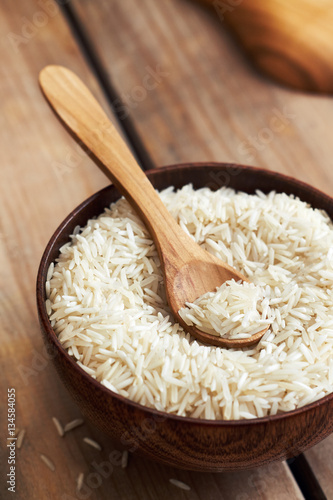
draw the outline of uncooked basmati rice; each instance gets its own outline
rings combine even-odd
[[[82,425],[83,425],[84,421],[83,419],[74,419],[66,424],[64,428],[64,433],[71,432],[69,431],[73,430],[78,427]]]
[[[100,444],[94,440],[88,437],[84,437],[86,438],[83,438],[83,441],[90,446],[100,451],[102,450],[102,448]]]
[[[186,491],[190,491],[191,490],[190,486],[183,482],[173,478],[169,479],[169,482],[175,486]]]
[[[83,485],[84,479],[84,473],[82,472],[78,475],[77,479],[76,488],[77,493],[79,493],[81,490]]]
[[[54,464],[46,455],[42,454],[40,456],[41,459],[50,470],[54,472],[55,470],[55,466]]]
[[[225,188],[213,192],[207,188],[196,190],[188,185],[176,192],[169,188],[160,193],[162,200],[183,229],[187,232],[204,248],[240,271],[255,285],[264,286],[269,303],[266,313],[274,314],[271,326],[259,344],[246,349],[226,349],[203,345],[192,339],[172,318],[167,305],[160,263],[155,247],[144,224],[124,199],[119,200],[97,218],[89,221],[83,229],[76,228],[70,242],[63,246],[54,268],[50,267],[46,305],[51,323],[62,345],[87,373],[112,391],[141,404],[183,416],[212,419],[247,419],[285,412],[315,401],[333,391],[333,227],[328,215],[291,196],[275,192],[250,195]]]
[[[20,430],[17,436],[17,440],[16,445],[17,449],[20,449],[21,447],[22,446],[26,431],[27,430],[23,429],[21,430]]]
[[[269,306],[269,287],[265,287],[241,281],[237,282],[233,279],[227,281],[215,291],[206,293],[198,298],[192,303],[186,302],[185,307],[179,310],[178,313],[188,326],[194,326],[202,331],[213,335],[231,339],[235,339],[248,338],[264,329],[274,321],[274,315]]]
[[[128,464],[128,458],[129,454],[127,450],[124,450],[122,453],[121,462],[121,466],[122,468],[126,468]]]

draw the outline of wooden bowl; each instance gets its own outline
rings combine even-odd
[[[120,195],[112,185],[96,193],[78,207],[63,221],[50,240],[43,255],[37,277],[37,306],[41,328],[47,348],[61,378],[83,413],[93,424],[120,442],[131,452],[137,452],[159,462],[184,469],[214,472],[237,470],[260,466],[272,461],[287,459],[297,455],[319,442],[333,431],[333,393],[300,409],[269,417],[236,421],[215,421],[181,417],[154,410],[133,402],[107,389],[81,369],[62,347],[50,324],[45,307],[45,284],[48,267],[57,257],[60,247],[69,240],[69,236],[77,225],[84,226],[88,219],[98,215],[112,202],[116,201]],[[333,219],[333,199],[308,185],[283,175],[260,169],[232,164],[209,163],[175,165],[153,170],[147,175],[158,190],[172,185],[178,188],[190,182],[196,188],[207,186],[214,190],[226,185],[252,194],[257,189],[267,192],[274,190],[296,195],[313,206],[326,210]]]

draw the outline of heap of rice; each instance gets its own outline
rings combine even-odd
[[[227,281],[214,292],[208,292],[201,296],[192,303],[186,302],[184,307],[178,311],[180,316],[188,326],[195,326],[204,332],[217,336],[232,339],[248,338],[261,331],[273,322],[274,314],[271,310],[269,297],[270,291],[269,287],[264,288],[252,283],[242,282],[237,282],[233,279]]]
[[[46,306],[52,325],[62,344],[86,372],[113,391],[141,404],[178,415],[212,419],[240,419],[261,417],[291,410],[317,400],[333,390],[333,227],[328,215],[289,195],[277,193],[249,195],[226,188],[213,192],[207,188],[196,191],[189,185],[176,192],[170,188],[160,193],[162,200],[181,226],[203,247],[246,275],[254,285],[264,286],[272,316],[272,326],[258,345],[244,350],[219,348],[203,345],[192,339],[172,318],[167,305],[159,259],[154,245],[144,225],[124,199],[119,200],[96,219],[90,220],[84,228],[76,228],[71,241],[63,247],[55,266],[50,266],[46,286],[47,297]]]

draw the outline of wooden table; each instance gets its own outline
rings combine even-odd
[[[1,498],[34,499],[178,499],[310,499],[333,498],[333,457],[331,437],[290,463],[277,463],[256,470],[212,475],[175,470],[130,455],[127,468],[116,467],[108,478],[93,479],[94,463],[101,464],[117,446],[87,422],[61,439],[51,419],[55,416],[64,423],[81,416],[78,409],[61,384],[44,349],[37,321],[34,286],[39,260],[49,238],[68,211],[108,182],[81,151],[55,119],[41,95],[37,82],[38,73],[44,65],[52,63],[68,66],[84,79],[119,127],[144,168],[185,161],[227,161],[255,165],[290,174],[333,195],[333,102],[331,98],[291,91],[263,78],[255,72],[227,34],[220,19],[190,0],[170,0],[162,2],[151,0],[61,0],[62,8],[52,0],[2,0],[0,8],[1,54],[0,81],[1,121],[1,216],[0,241],[1,263],[1,407]],[[27,430],[22,446],[16,453],[16,496],[7,491],[7,388],[16,388],[16,427]],[[102,452],[91,448],[82,439],[87,436],[103,443]],[[43,453],[54,462],[55,472],[50,471],[39,457]],[[86,478],[81,493],[76,493],[76,480],[82,471]],[[190,486],[189,491],[178,488],[169,479],[177,479]]]

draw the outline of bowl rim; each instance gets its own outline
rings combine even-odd
[[[161,421],[170,420],[193,425],[219,427],[229,427],[256,426],[286,420],[315,409],[333,400],[333,392],[313,402],[299,408],[282,413],[248,419],[231,420],[215,419],[203,419],[177,415],[143,405],[114,392],[89,375],[84,369],[79,366],[72,356],[64,349],[52,327],[47,314],[45,304],[46,297],[45,285],[48,268],[46,264],[60,233],[73,218],[82,210],[112,188],[117,191],[114,185],[109,184],[90,196],[73,209],[59,225],[50,238],[42,255],[37,274],[36,285],[36,303],[39,320],[48,339],[57,350],[57,354],[64,356],[66,360],[77,373],[97,389],[102,391],[106,397],[113,397],[121,403],[128,405],[134,409],[144,413],[150,413]],[[267,169],[234,163],[222,162],[189,162],[163,166],[151,169],[145,172],[148,176],[163,172],[175,172],[181,169],[192,170],[207,168],[239,168],[244,172],[255,172],[259,175],[276,178],[295,186],[308,190],[325,201],[333,203],[333,198],[316,188],[291,176]]]

